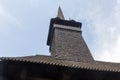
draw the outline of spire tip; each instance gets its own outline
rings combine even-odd
[[[61,8],[59,5],[57,17],[63,20],[65,19]]]

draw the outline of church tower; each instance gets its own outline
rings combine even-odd
[[[50,48],[51,56],[57,59],[67,60],[72,61],[90,62],[93,62],[94,61],[92,56],[91,55],[91,54],[82,36],[82,32],[81,29],[82,23],[74,21],[75,20],[65,20],[64,16],[60,7],[59,6],[58,13],[58,14],[56,18],[52,18],[50,24],[49,32],[48,36],[47,45],[51,47]]]

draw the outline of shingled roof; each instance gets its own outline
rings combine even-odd
[[[57,31],[57,35],[59,31],[60,32],[59,35],[53,36],[57,38],[56,40],[60,45],[55,46],[57,45],[53,44],[56,45],[53,47],[52,45],[54,55],[52,56],[45,56],[39,55],[33,56],[17,57],[2,57],[1,56],[0,61],[7,61],[22,62],[29,63],[46,64],[58,66],[74,68],[85,69],[90,70],[105,71],[116,72],[120,72],[120,63],[114,63],[106,62],[94,61],[94,60],[91,55],[88,48],[87,47],[80,33],[78,32],[82,32],[77,30],[80,29],[82,24],[78,22],[72,21],[74,20],[70,21],[64,20],[64,17],[60,8],[59,7],[58,18],[51,19],[51,21],[48,37],[47,45],[51,46],[52,44],[51,43],[53,35],[55,28],[58,32]],[[68,37],[66,40],[64,41],[67,41],[64,44],[66,44],[64,47],[63,43],[62,46],[61,44],[63,40],[62,39],[59,43],[59,41],[61,37],[61,35],[64,39],[65,38]],[[58,25],[57,28],[54,26],[53,28],[53,23]],[[68,57],[65,57],[68,56],[71,58],[72,56],[72,59],[63,59]],[[74,60],[73,58],[78,59],[82,59],[80,60]],[[70,41],[72,42],[67,43],[68,39]],[[73,37],[69,37],[67,36],[71,36],[71,34],[72,36]],[[68,45],[69,44],[73,44],[69,46],[68,46]],[[53,38],[53,43],[55,42]],[[61,29],[61,28],[65,27],[63,28],[65,29]],[[76,52],[72,52],[73,50]],[[58,58],[59,56],[62,58]],[[73,36],[72,34],[74,33],[74,35]],[[68,34],[65,36],[63,35]],[[56,49],[57,46],[58,49]],[[55,51],[56,51],[57,51],[56,54]],[[62,56],[59,55],[63,54],[62,55]],[[67,55],[65,56],[64,56],[65,54]],[[60,50],[59,48],[60,46]],[[66,49],[67,49],[68,49],[67,51]],[[65,49],[66,51],[65,53]],[[61,50],[61,54],[60,52]],[[61,26],[62,24],[62,27]],[[67,29],[69,30],[66,30]],[[73,32],[70,32],[71,31]],[[62,32],[62,35],[61,34]],[[73,41],[74,40],[76,41]],[[74,48],[75,47],[77,48]],[[71,53],[71,56],[70,54]],[[57,57],[56,56],[57,54]]]
[[[92,63],[78,62],[73,61],[69,61],[63,60],[55,59],[49,56],[45,56],[37,55],[36,56],[32,56],[20,57],[4,57],[0,58],[2,61],[13,61],[18,62],[16,61],[30,63],[45,64],[53,65],[66,67],[77,68],[90,70],[105,71],[116,72],[120,72],[120,63],[116,63],[104,62],[96,61]]]

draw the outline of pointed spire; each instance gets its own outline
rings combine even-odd
[[[65,19],[60,6],[59,7],[57,17],[63,20]]]

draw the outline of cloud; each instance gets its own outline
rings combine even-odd
[[[41,1],[37,0],[27,0],[27,3],[28,1],[30,5],[34,5],[35,3],[35,5],[39,3]]]
[[[120,18],[120,1],[118,0],[116,0],[118,1],[114,3],[117,3],[113,6],[112,6],[113,8],[110,13],[104,12],[101,6],[99,4],[99,7],[97,8],[88,15],[91,17],[88,17],[89,24],[90,22],[93,26],[92,25],[92,30],[94,34],[93,36],[96,37],[93,39],[95,39],[94,43],[92,47],[93,48],[92,51],[94,54],[94,56],[96,60],[100,60],[114,62],[120,62],[120,30],[119,32],[120,28],[120,22],[119,24]]]
[[[15,26],[20,27],[21,25],[20,21],[18,21],[18,19],[14,16],[12,14],[10,14],[10,12],[7,11],[7,9],[4,6],[0,4],[0,32],[5,32],[5,30],[7,30],[10,29],[11,27],[13,27],[14,24]],[[11,26],[12,25],[12,26]]]

